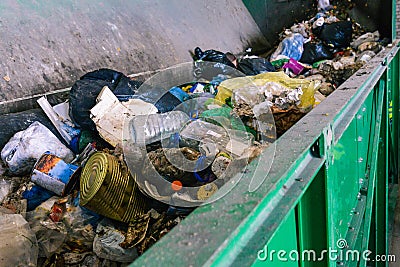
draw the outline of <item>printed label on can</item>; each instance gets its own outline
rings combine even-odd
[[[33,173],[31,179],[33,182],[42,187],[47,189],[47,190],[51,191],[60,196],[62,195],[65,185],[65,184],[56,178],[52,177],[37,170],[33,170]]]

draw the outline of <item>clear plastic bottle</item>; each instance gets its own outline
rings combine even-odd
[[[172,135],[179,132],[182,127],[190,120],[189,116],[185,113],[181,111],[172,111],[164,113],[160,114],[139,115],[132,118],[130,122],[130,131],[131,137],[133,142],[139,145],[147,145],[161,140],[162,139],[168,138]]]

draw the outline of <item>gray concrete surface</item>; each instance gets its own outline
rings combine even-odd
[[[351,2],[356,5],[349,13],[352,18],[365,27],[368,31],[372,31],[379,30],[382,37],[386,37],[391,39],[392,35],[392,0],[352,0]]]
[[[215,49],[226,51],[238,52],[257,43],[265,44],[265,39],[241,0],[224,0],[220,1],[204,0],[168,0],[138,1],[106,0],[96,1],[62,0],[25,1],[1,0],[0,8],[0,104],[5,101],[47,92],[70,86],[84,73],[102,67],[114,68],[127,74],[160,69],[191,60],[189,51],[198,46],[204,49]]]
[[[311,0],[306,1],[304,0],[276,0],[272,1],[260,0],[243,0],[243,1],[255,20],[260,29],[266,38],[269,44],[273,46],[277,41],[277,37],[284,27],[290,26],[297,22],[301,22],[302,20],[306,20],[315,15],[317,8],[317,1]]]

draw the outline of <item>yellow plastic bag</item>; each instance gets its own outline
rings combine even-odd
[[[306,109],[312,107],[315,103],[314,93],[317,91],[321,83],[318,81],[311,81],[304,79],[297,79],[291,78],[283,72],[268,72],[252,76],[242,77],[230,79],[224,81],[219,85],[218,90],[216,97],[217,101],[225,102],[226,98],[232,97],[233,93],[240,90],[247,90],[256,92],[258,91],[262,92],[262,87],[266,85],[267,83],[274,82],[280,85],[289,90],[294,89],[301,87],[303,94],[300,98],[300,102],[299,108]],[[260,88],[258,90],[253,88]]]
[[[216,96],[215,99],[220,102],[225,103],[226,99],[232,97],[233,91],[234,91],[251,86],[254,86],[253,82],[254,80],[254,76],[247,76],[245,77],[240,77],[236,78],[228,79],[222,82],[221,83],[218,87],[218,91]]]

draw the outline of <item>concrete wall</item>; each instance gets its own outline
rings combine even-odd
[[[189,51],[198,46],[204,49],[216,49],[224,51],[240,52],[245,48],[256,43],[263,45],[265,41],[258,27],[241,0],[223,0],[219,1],[209,0],[151,0],[146,1],[98,0],[62,0],[23,1],[1,0],[0,8],[0,104],[18,98],[23,98],[69,86],[84,73],[102,67],[113,68],[128,74],[160,69],[191,60]],[[9,82],[2,78],[6,76],[10,77]]]
[[[392,28],[396,26],[392,24],[392,8],[397,8],[392,6],[393,0],[352,0],[355,6],[350,12],[350,16],[362,25],[368,29],[366,30],[372,31],[379,30],[382,37],[386,37],[392,40]]]
[[[271,48],[277,41],[278,34],[282,32],[283,28],[292,26],[296,22],[301,22],[301,21],[309,18],[316,13],[317,9],[316,5],[317,1],[311,0],[242,0],[253,16],[258,26],[265,36]]]

